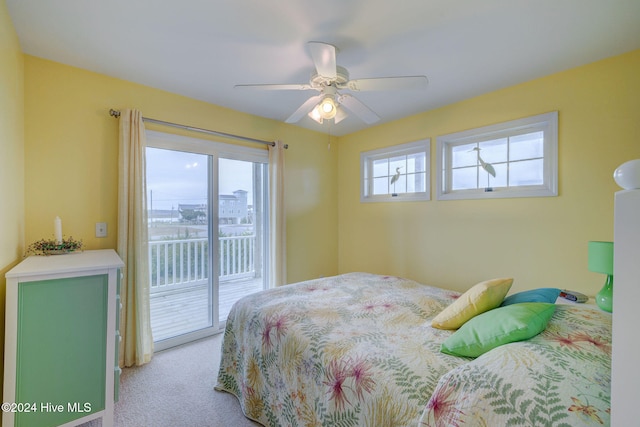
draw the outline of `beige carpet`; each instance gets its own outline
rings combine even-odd
[[[244,417],[236,397],[230,394],[214,390],[219,365],[222,334],[171,349],[156,353],[150,363],[141,367],[123,369],[120,385],[120,398],[115,407],[115,427],[255,427],[260,425]]]

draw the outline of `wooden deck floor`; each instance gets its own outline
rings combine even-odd
[[[206,283],[174,291],[150,294],[151,323],[154,340],[157,341],[212,326],[211,312],[211,300]],[[246,295],[262,290],[263,282],[262,278],[220,282],[219,295],[220,305],[219,316],[219,322],[225,321],[232,306],[237,300]]]

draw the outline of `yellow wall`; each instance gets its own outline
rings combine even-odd
[[[24,247],[24,146],[23,116],[24,103],[23,88],[24,84],[23,69],[23,57],[13,25],[9,17],[5,2],[1,0],[0,5],[0,198],[1,202],[0,215],[0,350],[3,355],[4,342],[5,273],[20,260]],[[0,379],[5,365],[0,362]]]
[[[532,81],[346,136],[340,139],[339,172],[339,272],[364,271],[405,276],[429,284],[463,290],[481,280],[494,277],[514,277],[513,290],[547,286],[575,289],[593,295],[604,283],[604,276],[587,271],[587,240],[613,240],[613,193],[619,189],[612,178],[613,171],[623,162],[640,156],[640,50],[630,53]],[[455,201],[435,201],[436,136],[547,112],[559,110],[559,197]],[[431,137],[432,200],[425,202],[363,204],[359,202],[359,156],[362,151]]]
[[[26,244],[53,234],[53,217],[62,216],[65,235],[83,239],[88,249],[115,248],[116,241],[117,120],[108,115],[109,108],[137,108],[149,117],[265,139],[280,138],[291,145],[286,155],[288,276],[290,282],[347,271],[363,271],[400,275],[431,284],[463,290],[479,280],[500,276],[515,277],[514,289],[548,286],[568,287],[594,295],[605,279],[586,270],[586,241],[613,239],[613,193],[618,190],[610,175],[623,162],[640,155],[640,50],[495,92],[333,140],[329,151],[326,136],[274,121],[251,116],[158,90],[29,56],[23,56],[4,0],[0,0],[0,237],[0,348],[4,341],[4,273],[20,260]],[[435,201],[435,177],[432,172],[431,202],[360,204],[359,199],[359,152],[428,137],[432,140],[432,167],[435,171],[435,136],[555,110],[559,110],[559,198]],[[95,222],[108,222],[109,236],[103,240],[94,237]]]
[[[337,273],[337,178],[334,173],[337,166],[337,149],[328,150],[326,135],[301,129],[290,125],[245,114],[155,89],[30,56],[25,56],[25,145],[26,243],[53,236],[53,221],[56,216],[62,217],[64,235],[83,240],[87,249],[116,248],[117,230],[118,120],[108,115],[109,109],[137,108],[147,117],[267,140],[280,139],[289,144],[286,157],[288,275],[289,282]],[[95,222],[108,222],[108,238],[95,238]],[[176,132],[176,128],[164,128],[147,124],[148,129]],[[192,135],[201,138],[208,138],[200,134]]]

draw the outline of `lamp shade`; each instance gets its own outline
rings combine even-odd
[[[613,242],[593,241],[588,242],[588,267],[590,271],[611,275],[613,274]]]
[[[619,166],[614,172],[614,179],[619,186],[626,190],[635,189],[640,189],[640,159],[634,159],[626,162]]]

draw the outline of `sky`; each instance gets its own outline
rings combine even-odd
[[[207,155],[153,148],[148,147],[146,152],[147,186],[149,209],[177,209],[177,204],[206,204],[207,192]],[[252,200],[253,195],[252,176],[252,162],[224,159],[220,159],[219,170],[219,194],[224,195],[230,195],[236,190],[244,190],[248,192],[248,200]]]

